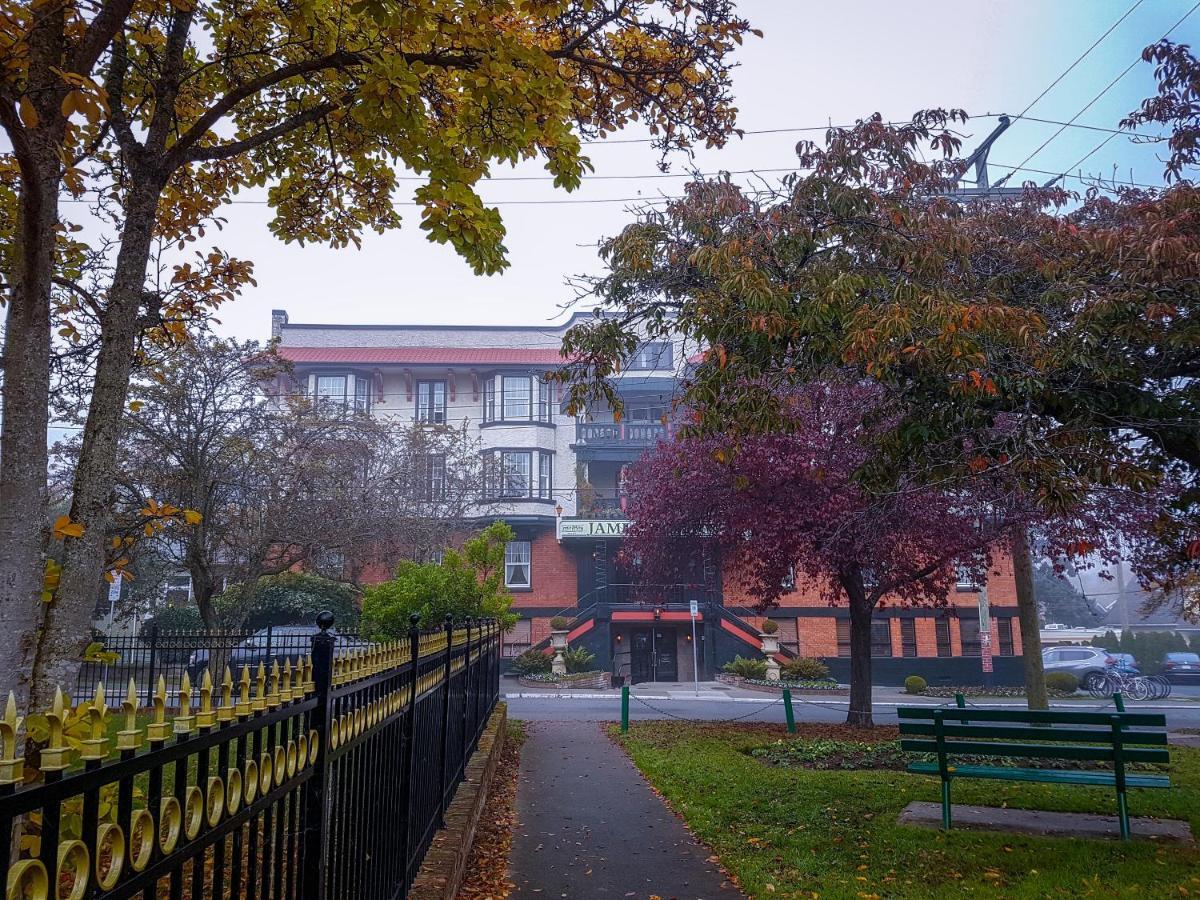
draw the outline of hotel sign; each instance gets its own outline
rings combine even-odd
[[[582,539],[604,537],[623,537],[630,523],[628,520],[616,519],[588,520],[584,519],[558,519],[558,539]]]

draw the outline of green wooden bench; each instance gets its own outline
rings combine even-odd
[[[902,750],[936,755],[936,761],[910,763],[907,771],[940,776],[943,828],[951,829],[950,783],[953,778],[979,778],[1012,781],[1113,787],[1116,791],[1121,838],[1131,838],[1125,792],[1129,788],[1170,788],[1167,775],[1125,771],[1129,763],[1169,763],[1164,714],[1095,711],[991,709],[965,708],[959,707],[898,707]],[[954,758],[966,755],[1034,759],[1111,762],[1112,769],[1067,770],[978,764],[954,765]]]

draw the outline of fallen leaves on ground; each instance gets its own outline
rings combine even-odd
[[[457,895],[457,900],[500,900],[509,896],[514,887],[508,877],[508,864],[516,818],[514,809],[520,760],[520,749],[525,739],[522,725],[509,721],[506,740],[476,832],[471,854],[467,864],[465,879]]]

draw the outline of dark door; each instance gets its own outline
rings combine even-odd
[[[654,642],[653,629],[634,629],[631,634],[630,655],[630,677],[631,683],[635,684],[654,680]]]
[[[654,641],[656,657],[655,674],[655,681],[673,682],[678,680],[678,667],[676,634],[674,628],[654,628]]]

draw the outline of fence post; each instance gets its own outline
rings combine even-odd
[[[158,644],[159,626],[156,622],[150,625],[149,638],[150,647],[149,664],[149,672],[146,682],[146,696],[144,702],[145,706],[151,706],[156,682],[156,667]]]
[[[415,723],[417,686],[419,674],[420,615],[413,613],[410,617],[409,641],[410,657],[408,704],[403,727],[403,756],[402,760],[405,798],[402,824],[403,880],[403,895],[407,895],[412,874],[410,857],[412,834]]]
[[[316,704],[311,714],[310,726],[318,735],[318,754],[312,775],[305,784],[305,814],[302,863],[303,867],[301,895],[308,900],[323,900],[326,896],[326,838],[330,813],[330,800],[327,790],[327,755],[329,747],[329,735],[333,658],[335,638],[328,633],[334,622],[334,615],[326,610],[318,615],[316,622],[320,630],[312,639],[312,676],[316,693]]]
[[[621,691],[621,733],[627,733],[629,728],[629,685],[623,685]]]
[[[796,727],[792,702],[792,697],[790,688],[785,686],[782,692],[788,734],[796,734]]]
[[[473,619],[467,618],[466,623],[466,648],[463,678],[462,729],[460,755],[463,767],[464,777],[469,743],[474,729],[477,723],[471,720],[477,719],[477,708],[474,704],[476,699],[472,695],[472,671],[471,660],[473,649]],[[477,634],[474,639],[479,640]]]
[[[445,827],[449,742],[449,723],[450,697],[454,628],[452,615],[446,614],[444,628],[446,642],[443,675],[443,687],[441,729],[440,787],[439,806],[439,827]]]

